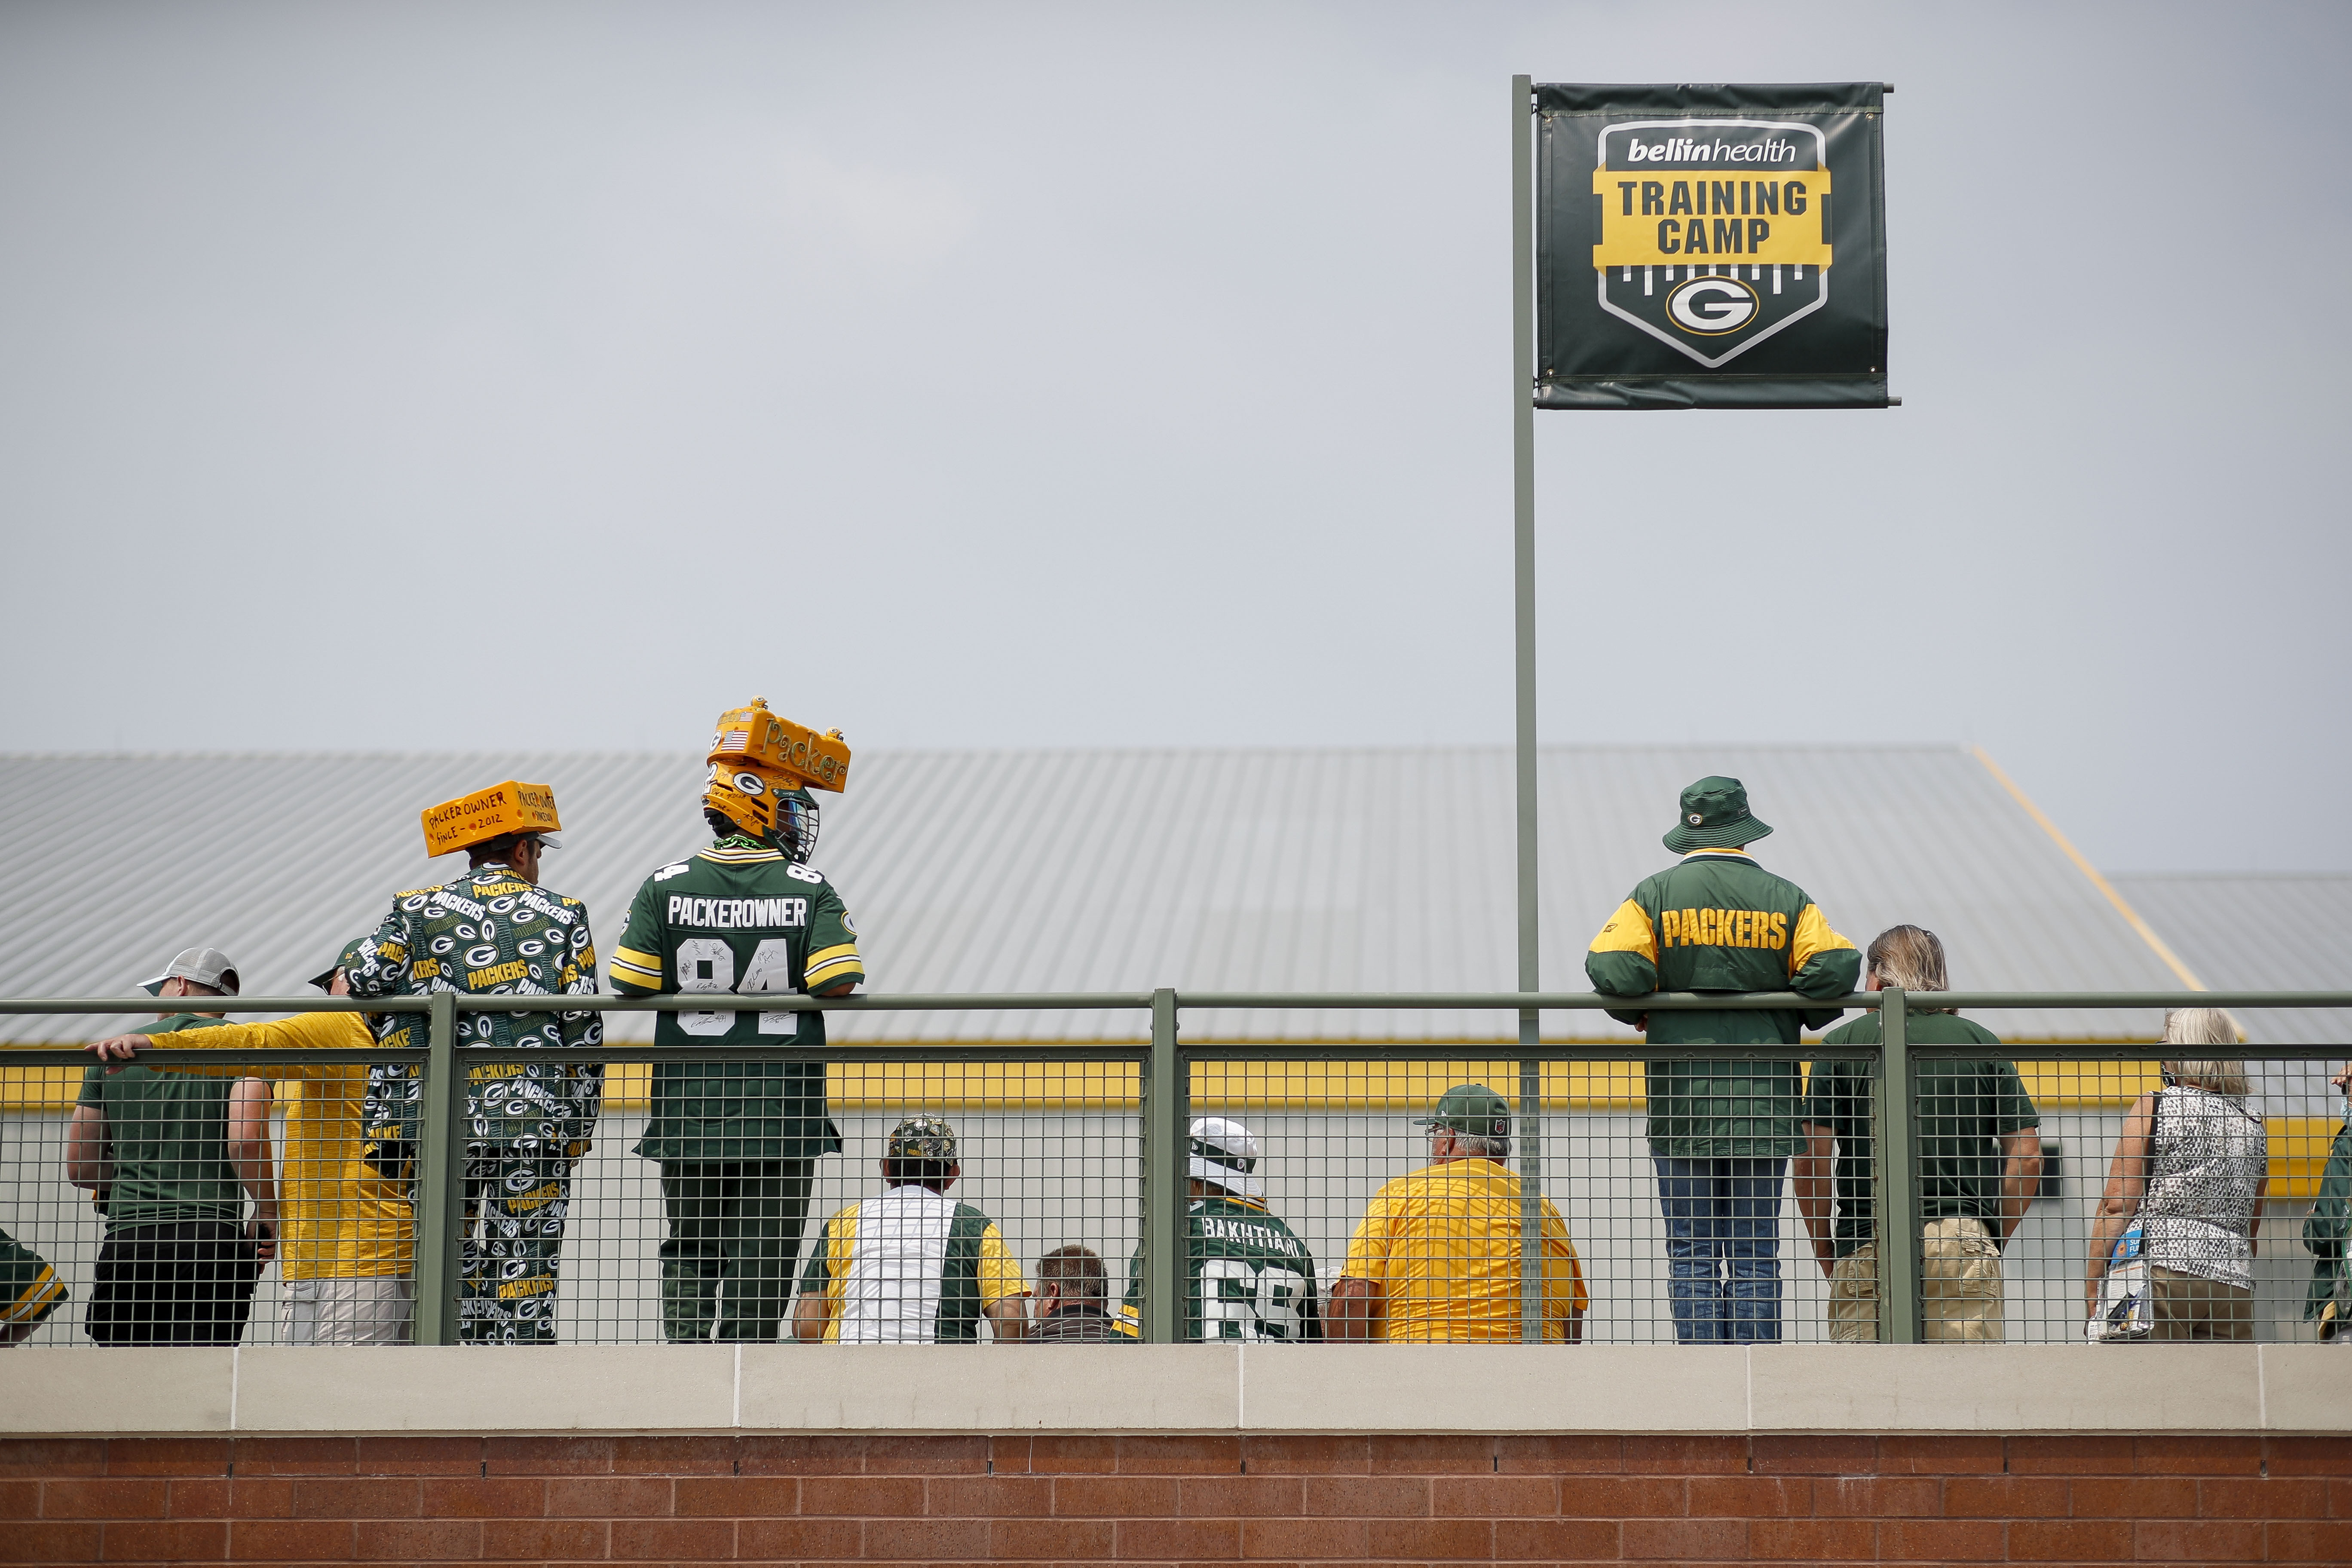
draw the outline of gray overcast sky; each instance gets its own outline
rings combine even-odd
[[[713,713],[753,692],[862,746],[1507,742],[1510,721],[1507,80],[1889,79],[1888,131],[1893,412],[1538,416],[1543,733],[1547,742],[1922,741],[1982,744],[2106,868],[2352,868],[2345,816],[2347,225],[2348,7],[1756,5],[11,5],[0,10],[0,510],[16,675],[0,693],[0,748],[698,747]]]

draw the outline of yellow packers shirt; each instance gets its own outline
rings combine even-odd
[[[1520,1185],[1508,1169],[1487,1159],[1448,1161],[1389,1181],[1374,1194],[1350,1241],[1343,1277],[1368,1280],[1378,1288],[1375,1307],[1378,1337],[1391,1342],[1517,1342],[1521,1338]],[[1545,1339],[1565,1340],[1570,1316],[1583,1310],[1589,1300],[1579,1259],[1560,1216],[1548,1199],[1538,1199],[1543,1247]]]

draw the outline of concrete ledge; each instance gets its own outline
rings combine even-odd
[[[752,1345],[491,1348],[17,1350],[0,1356],[0,1435],[64,1436],[170,1434],[697,1432],[1492,1433],[2352,1433],[2352,1350],[2320,1345],[1585,1347],[1450,1346],[1133,1346],[978,1347]]]

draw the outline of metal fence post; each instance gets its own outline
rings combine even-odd
[[[1915,1156],[1915,1087],[1908,1053],[1906,994],[1899,987],[1881,991],[1882,1052],[1876,1108],[1875,1169],[1876,1201],[1874,1205],[1879,1287],[1879,1337],[1882,1343],[1915,1343],[1920,1340],[1921,1247]]]
[[[433,993],[429,1000],[427,1071],[421,1121],[421,1148],[416,1151],[414,1163],[415,1287],[414,1337],[415,1343],[439,1345],[457,1342],[463,1212],[463,1153],[467,1142],[457,1123],[467,1106],[456,1063],[456,996],[452,992]]]
[[[1542,1162],[1540,1140],[1542,1102],[1541,1061],[1524,1058],[1518,1070],[1518,1178],[1520,1185],[1519,1237],[1520,1240],[1521,1343],[1542,1343],[1544,1339],[1544,1251],[1540,1223]],[[1522,1013],[1521,1043],[1533,1044],[1535,1013]]]
[[[1533,412],[1535,304],[1531,78],[1517,74],[1511,79],[1512,276],[1513,323],[1512,388],[1514,471],[1515,749],[1518,983],[1521,992],[1539,993],[1536,637]],[[1526,1059],[1520,1063],[1517,1126],[1519,1142],[1521,1342],[1541,1342],[1543,1336],[1543,1262],[1539,1220],[1541,1195],[1541,1063]],[[1539,1014],[1527,1009],[1519,1014],[1518,1038],[1523,1047],[1539,1045]]]
[[[1143,1342],[1171,1344],[1181,1336],[1184,1310],[1187,1185],[1188,1075],[1178,1048],[1176,992],[1162,987],[1152,994],[1151,1044],[1144,1085],[1142,1214],[1144,1264]]]

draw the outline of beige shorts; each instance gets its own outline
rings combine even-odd
[[[408,1276],[375,1276],[372,1277],[315,1279],[283,1282],[281,1289],[286,1302],[288,1343],[299,1345],[386,1345],[410,1342],[414,1282]]]
[[[1997,1342],[2004,1340],[2004,1285],[1999,1249],[1982,1222],[1967,1216],[1930,1220],[1925,1227],[1921,1286],[1922,1338],[1930,1342]],[[1870,1342],[1878,1340],[1878,1284],[1876,1247],[1874,1241],[1835,1261],[1829,1312],[1832,1340],[1849,1342]]]
[[[2159,1341],[2207,1340],[2250,1341],[2253,1338],[2253,1292],[2228,1284],[2151,1265],[2152,1339]]]

